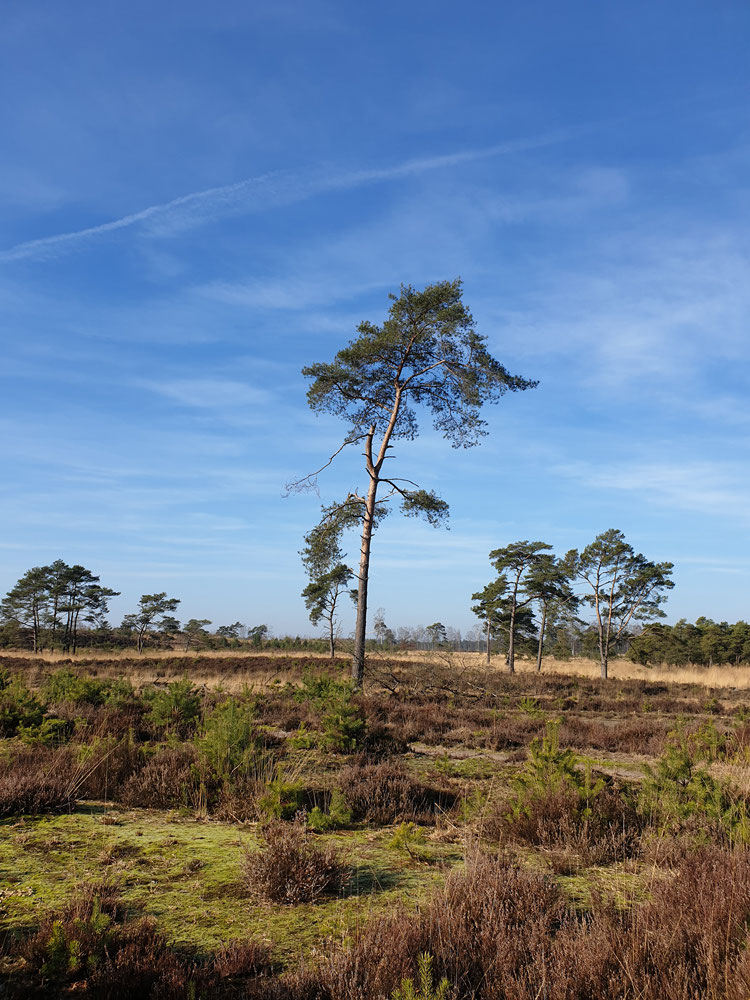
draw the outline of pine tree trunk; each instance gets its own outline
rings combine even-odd
[[[366,501],[361,543],[361,550],[358,583],[357,611],[354,640],[354,651],[352,665],[352,679],[356,687],[361,688],[364,679],[367,608],[367,599],[370,553],[378,480],[372,477]]]
[[[516,610],[514,601],[511,611],[509,633],[508,655],[507,656],[508,672],[512,674],[515,672],[514,660],[515,656],[515,645],[514,641],[515,637],[515,614]]]
[[[489,667],[491,661],[490,640],[490,620],[488,617],[486,625],[486,663]]]
[[[601,679],[607,679],[608,675],[608,646],[600,632],[599,646],[600,650],[600,655]]]
[[[547,611],[545,606],[543,612],[539,637],[537,656],[537,664],[536,668],[537,672],[541,672],[543,652],[543,645],[546,623]]]

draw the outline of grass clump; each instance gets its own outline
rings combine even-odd
[[[319,848],[311,840],[306,827],[304,815],[300,815],[293,823],[277,821],[267,825],[262,831],[263,845],[259,851],[246,851],[243,864],[246,885],[251,895],[263,900],[290,905],[314,902],[326,896],[339,892],[351,873],[331,848]]]

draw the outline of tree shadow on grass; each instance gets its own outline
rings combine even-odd
[[[404,884],[407,880],[405,873],[387,869],[376,869],[371,866],[365,865],[354,867],[348,880],[341,889],[340,896],[345,897],[369,895],[394,889]]]

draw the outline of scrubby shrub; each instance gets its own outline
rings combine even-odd
[[[266,781],[274,769],[275,759],[257,725],[254,705],[247,703],[242,703],[232,697],[215,707],[205,721],[202,732],[195,740],[201,762],[209,772],[222,781],[230,784],[245,783],[250,779],[257,781]]]
[[[78,776],[71,753],[65,750],[53,751],[41,748],[19,750],[0,762],[0,817],[16,815],[33,815],[60,811],[68,808],[75,796]]]
[[[200,717],[201,707],[201,696],[190,680],[186,677],[167,685],[164,689],[149,688],[144,691],[142,697],[150,706],[146,721],[163,732],[176,734],[181,737],[189,736],[194,730]]]
[[[673,732],[665,750],[654,766],[644,764],[644,778],[639,799],[639,810],[652,824],[675,833],[685,828],[695,829],[696,825],[704,827],[704,833],[727,837],[731,840],[742,843],[750,842],[750,810],[746,797],[712,776],[698,761],[695,746],[684,730],[680,729]]]
[[[82,888],[75,900],[58,914],[45,918],[36,933],[24,942],[20,950],[27,963],[40,974],[43,979],[57,986],[83,979],[91,971],[103,962],[114,944],[116,933],[114,926],[116,921],[125,919],[124,909],[113,886],[102,884]]]
[[[94,737],[90,743],[74,745],[81,778],[79,788],[79,797],[89,799],[109,799],[119,797],[130,779],[144,766],[144,752],[135,740],[131,730],[122,738],[106,735],[99,737]]]
[[[501,997],[516,1000],[595,1000],[745,1000],[750,984],[750,955],[746,948],[750,903],[750,857],[747,852],[730,852],[712,848],[688,856],[675,877],[654,880],[648,901],[624,910],[603,899],[595,899],[591,913],[577,914],[551,879],[518,867],[505,858],[479,855],[469,858],[465,869],[450,875],[445,886],[417,913],[402,910],[369,921],[357,931],[350,946],[337,949],[321,963],[315,989],[287,995],[294,998],[325,997],[329,1000],[380,1000],[402,988],[404,979],[419,980],[419,955],[433,955],[433,978],[448,979],[454,1000],[496,1000]]]
[[[424,858],[425,836],[424,829],[411,822],[399,824],[389,842],[389,846],[398,851],[402,851],[412,858],[420,860]]]
[[[452,790],[424,785],[410,775],[404,766],[394,762],[388,761],[377,764],[354,764],[342,770],[338,777],[338,786],[352,813],[353,818],[381,825],[405,821],[434,822],[436,815],[453,807],[458,797]]]
[[[145,1000],[158,995],[170,998],[187,995],[190,977],[150,921],[130,919],[114,887],[105,884],[81,888],[74,901],[59,913],[43,920],[37,932],[21,944],[19,951],[26,963],[22,981],[11,985],[11,995],[24,996],[25,980],[32,976],[47,987],[45,993],[56,996],[76,984],[78,991],[101,1000],[107,1000],[126,995],[137,1000]]]
[[[504,859],[475,854],[468,859],[466,869],[450,875],[445,885],[419,913],[402,910],[369,921],[355,937],[352,946],[333,955],[326,964],[320,978],[335,1000],[353,997],[368,1000],[392,995],[405,979],[418,977],[418,955],[429,952],[434,958],[434,974],[440,979],[446,976],[458,999],[548,996],[542,985],[553,934],[566,915],[566,904],[559,889],[546,877],[518,868]],[[529,989],[536,979],[536,989]]]
[[[51,704],[68,701],[77,704],[88,704],[96,707],[108,704],[115,706],[125,704],[133,700],[133,687],[125,678],[110,680],[76,673],[69,669],[63,668],[50,674],[43,685],[42,692],[47,702]]]
[[[0,689],[0,737],[10,737],[15,736],[20,727],[30,728],[39,726],[43,721],[45,706],[26,686],[19,678],[14,678]]]
[[[321,733],[319,738],[322,748],[337,752],[350,752],[356,749],[364,739],[366,731],[366,723],[361,707],[353,701],[354,689],[350,681],[339,680],[329,673],[318,673],[308,670],[303,676],[302,684],[295,696],[299,701],[310,701],[320,716]]]
[[[307,822],[308,828],[315,832],[324,832],[349,826],[352,821],[352,814],[342,793],[338,790],[334,790],[331,795],[327,811],[316,805],[307,815]]]
[[[252,940],[228,943],[214,955],[202,960],[171,948],[152,922],[129,913],[112,884],[82,886],[72,903],[43,920],[36,932],[15,944],[10,954],[23,960],[16,975],[8,980],[4,995],[16,999],[33,995],[58,996],[69,991],[98,1000],[186,1000],[191,997],[236,997],[240,985],[272,970],[268,945]]]
[[[304,806],[304,787],[300,781],[288,779],[282,770],[278,770],[274,778],[268,782],[259,797],[257,805],[259,814],[264,820],[291,820]]]
[[[196,764],[197,756],[194,748],[189,746],[162,748],[145,766],[128,780],[122,791],[121,800],[125,805],[149,808],[167,809],[181,807],[198,808],[201,800],[201,776]]]
[[[49,716],[45,716],[38,725],[25,726],[20,724],[16,733],[21,742],[29,745],[39,745],[47,747],[60,746],[71,738],[75,726],[68,720]]]
[[[385,725],[373,725],[368,722],[364,738],[360,740],[359,748],[362,753],[372,760],[380,760],[406,753],[408,749],[408,744]]]
[[[637,848],[641,825],[634,805],[627,791],[604,777],[594,777],[590,767],[582,767],[574,751],[559,748],[557,723],[548,723],[545,737],[531,741],[528,759],[523,769],[512,781],[513,792],[485,822],[484,833],[491,838],[556,848],[582,855],[588,863],[601,863],[632,854]]]
[[[311,841],[303,815],[291,823],[276,821],[266,826],[262,831],[263,843],[259,851],[246,851],[243,864],[246,886],[253,896],[274,902],[288,904],[313,902],[324,896],[340,891],[349,876],[349,871],[332,849],[318,847]]]
[[[223,946],[213,957],[211,963],[211,970],[223,983],[240,977],[245,978],[258,975],[270,971],[273,967],[271,959],[271,950],[268,944],[252,939],[239,941],[232,941]]]
[[[81,742],[89,742],[96,737],[111,736],[121,738],[125,737],[131,732],[139,738],[146,735],[142,730],[142,720],[146,707],[138,699],[119,705],[108,705],[94,706],[84,703],[75,703],[68,701],[55,703],[52,709],[55,717],[65,722],[71,729],[71,740]]]

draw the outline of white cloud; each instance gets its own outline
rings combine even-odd
[[[270,392],[236,380],[208,377],[204,378],[174,378],[162,380],[139,380],[136,385],[167,397],[185,406],[201,409],[245,409],[262,411],[267,407],[277,404],[274,395]]]
[[[672,509],[696,512],[718,518],[746,522],[750,520],[750,510],[747,503],[750,481],[743,467],[725,462],[701,461],[677,463],[660,459],[644,462],[622,462],[598,465],[582,462],[558,466],[557,472],[598,489],[634,493],[640,497]]]
[[[534,137],[512,140],[489,147],[424,158],[413,158],[390,167],[343,171],[328,166],[307,172],[278,171],[180,196],[164,203],[153,205],[101,224],[20,243],[0,253],[0,261],[48,258],[75,249],[104,234],[137,226],[153,236],[170,236],[228,216],[260,211],[305,200],[320,194],[357,188],[413,176],[470,162],[547,146],[567,140],[574,133],[559,131]]]

